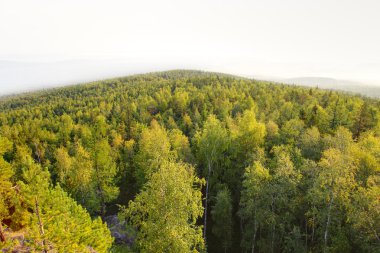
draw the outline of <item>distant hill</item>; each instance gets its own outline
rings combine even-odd
[[[299,77],[297,78],[292,78],[277,80],[276,81],[288,84],[292,84],[312,87],[316,87],[324,89],[339,90],[356,93],[371,97],[380,98],[380,87],[376,86],[367,85],[363,83],[350,81],[346,80],[340,80],[331,78],[321,77]]]

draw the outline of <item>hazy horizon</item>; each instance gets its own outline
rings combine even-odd
[[[354,1],[271,0],[267,1],[192,1],[141,1],[137,2],[119,1],[53,1],[47,0],[25,1],[0,0],[0,32],[2,36],[0,43],[0,94],[14,93],[132,74],[173,69],[195,69],[221,72],[270,80],[306,77],[330,78],[380,86],[380,35],[378,31],[380,2],[372,0]]]

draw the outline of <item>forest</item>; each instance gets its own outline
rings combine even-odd
[[[380,101],[362,96],[341,92],[294,86],[243,78],[225,74],[184,70],[169,71],[136,75],[0,98],[0,249],[4,252],[154,252],[162,253],[211,252],[275,253],[282,252],[321,252],[325,253],[380,252]]]

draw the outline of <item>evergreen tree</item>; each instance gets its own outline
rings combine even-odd
[[[113,240],[107,227],[99,218],[92,220],[89,214],[79,205],[64,192],[60,186],[52,188],[49,181],[49,172],[30,160],[29,166],[25,167],[23,171],[23,181],[19,182],[22,199],[27,203],[23,211],[24,215],[30,218],[25,236],[30,242],[31,249],[39,251],[76,252],[91,252],[94,250],[98,252],[106,252],[111,246]]]

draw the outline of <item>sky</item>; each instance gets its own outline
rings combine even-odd
[[[171,0],[141,0],[137,1],[121,0],[0,0],[0,94],[25,91],[37,88],[62,85],[130,74],[181,68],[215,71],[261,78],[270,77],[282,78],[305,77],[328,77],[356,81],[380,86],[380,0],[268,0],[264,1],[250,0]]]

